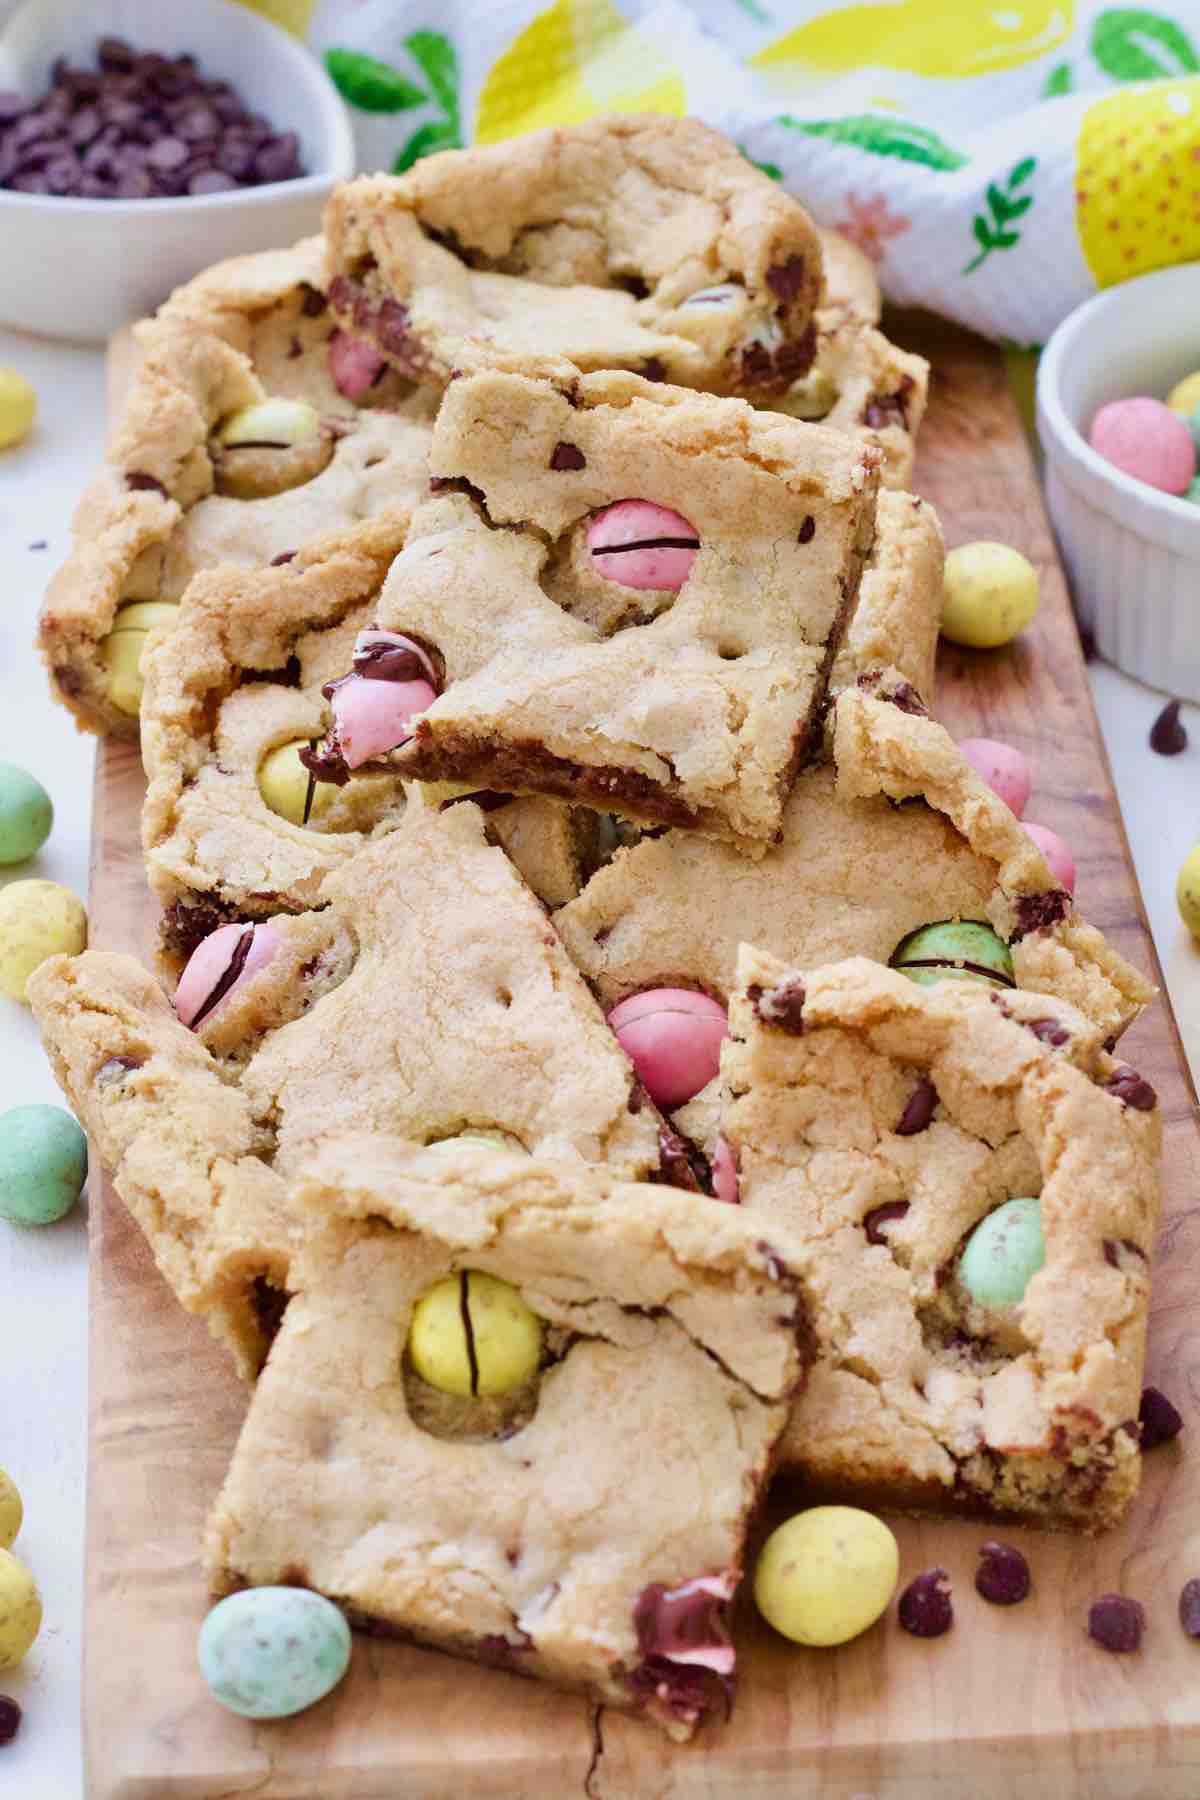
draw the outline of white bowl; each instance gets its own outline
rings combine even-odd
[[[1148,394],[1162,399],[1180,378],[1200,368],[1200,262],[1161,269],[1103,292],[1076,309],[1054,332],[1041,358],[1037,386],[1037,421],[1045,458],[1047,503],[1073,585],[1079,621],[1091,630],[1100,654],[1127,672],[1175,696],[1200,702],[1200,507],[1133,480],[1095,453],[1084,439],[1094,413],[1108,400]]]
[[[127,38],[135,48],[173,55],[194,52],[205,77],[230,80],[251,111],[261,112],[278,130],[298,133],[306,176],[290,181],[202,196],[128,201],[37,196],[0,189],[0,322],[51,336],[98,342],[130,320],[151,312],[175,286],[222,258],[289,244],[319,228],[322,205],[336,183],[354,170],[353,138],[344,105],[320,63],[301,44],[262,16],[229,0],[27,0],[0,33],[0,86],[39,96],[48,89],[52,61],[61,54],[76,66],[95,67],[95,42],[106,34]]]

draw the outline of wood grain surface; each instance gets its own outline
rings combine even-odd
[[[359,1637],[348,1680],[323,1704],[294,1721],[258,1726],[224,1713],[209,1699],[195,1667],[195,1637],[206,1607],[197,1545],[245,1407],[245,1396],[202,1326],[175,1306],[130,1220],[105,1183],[93,1193],[91,1241],[91,1380],[85,1698],[91,1800],[473,1800],[477,1796],[533,1796],[542,1800],[977,1800],[1195,1800],[1200,1793],[1200,1649],[1183,1636],[1175,1611],[1180,1586],[1200,1570],[1200,1341],[1197,1331],[1200,1244],[1196,1107],[1167,1005],[1156,1005],[1126,1041],[1130,1056],[1158,1088],[1166,1126],[1164,1210],[1155,1271],[1150,1373],[1183,1409],[1190,1430],[1148,1458],[1142,1496],[1125,1530],[1089,1541],[1005,1528],[1032,1562],[1033,1595],[1016,1609],[989,1608],[972,1588],[985,1525],[898,1520],[903,1580],[936,1562],[951,1572],[955,1628],[936,1642],[905,1637],[891,1614],[856,1643],[835,1652],[802,1651],[772,1636],[743,1599],[737,1622],[742,1684],[733,1721],[675,1749],[651,1727],[533,1684],[415,1649]],[[1052,539],[998,356],[978,341],[927,321],[899,319],[892,334],[933,359],[936,375],[915,485],[939,507],[950,544],[991,536],[1017,545],[1039,565],[1044,599],[1038,621],[1011,650],[980,655],[943,647],[938,710],[955,732],[1002,735],[1030,754],[1037,774],[1030,816],[1061,831],[1076,850],[1081,909],[1145,970],[1154,961]],[[141,782],[135,750],[104,744],[98,753],[91,903],[93,943],[148,953],[153,923],[137,845]],[[1092,1646],[1083,1628],[1090,1599],[1119,1589],[1144,1601],[1149,1625],[1141,1653],[1119,1658]]]

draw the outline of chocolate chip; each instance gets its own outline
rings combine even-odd
[[[1193,1578],[1184,1584],[1179,1601],[1179,1617],[1184,1632],[1191,1638],[1200,1638],[1200,1580]]]
[[[1147,1452],[1176,1437],[1183,1430],[1183,1419],[1176,1407],[1161,1391],[1151,1385],[1143,1389],[1139,1410],[1140,1441],[1143,1452]]]
[[[895,392],[889,395],[876,395],[868,402],[863,415],[863,421],[870,429],[882,429],[893,424],[907,425],[907,398],[914,385],[912,376],[904,376]]]
[[[155,477],[145,471],[131,471],[126,474],[126,487],[133,491],[156,491],[166,497],[167,491],[163,483]]]
[[[1104,1084],[1106,1089],[1125,1104],[1141,1111],[1152,1111],[1158,1102],[1154,1088],[1130,1066],[1122,1065],[1109,1076]]]
[[[1017,899],[1015,907],[1017,926],[1013,942],[1033,932],[1050,928],[1065,919],[1070,910],[1071,904],[1070,896],[1063,890],[1048,890],[1040,893],[1023,895]]]
[[[703,1193],[712,1196],[713,1187],[711,1170],[707,1161],[697,1148],[685,1138],[665,1124],[659,1127],[659,1150],[661,1175],[666,1184],[686,1191]]]
[[[893,1201],[872,1209],[864,1217],[863,1226],[868,1242],[874,1245],[886,1245],[888,1240],[881,1227],[904,1217],[910,1209],[910,1203],[906,1201]]]
[[[1142,1248],[1130,1239],[1121,1240],[1105,1239],[1103,1246],[1105,1258],[1111,1267],[1120,1270],[1127,1271],[1131,1259],[1142,1266],[1136,1272],[1141,1273],[1148,1260]]]
[[[1149,735],[1149,747],[1159,755],[1171,756],[1179,754],[1188,747],[1188,734],[1180,719],[1181,702],[1173,699],[1162,710],[1155,720]]]
[[[793,301],[803,290],[806,278],[806,260],[802,255],[794,254],[783,264],[769,266],[766,275],[767,284],[775,295],[787,304]]]
[[[552,453],[549,465],[550,469],[558,472],[579,470],[586,466],[586,458],[576,445],[565,441],[558,441]]]
[[[301,283],[301,313],[307,317],[318,317],[326,310],[328,303],[325,295],[308,283]]]
[[[1023,1021],[1027,1029],[1040,1041],[1051,1047],[1060,1047],[1070,1041],[1070,1033],[1058,1019],[1048,1016],[1030,1021]]]
[[[6,1745],[14,1739],[19,1731],[23,1715],[22,1709],[16,1700],[6,1695],[0,1695],[0,1745]]]
[[[928,717],[928,710],[916,689],[909,682],[901,682],[893,689],[880,692],[879,698],[893,705],[903,712],[913,716]]]
[[[1144,1609],[1137,1600],[1118,1594],[1106,1594],[1093,1601],[1088,1613],[1087,1630],[1090,1637],[1108,1651],[1121,1654],[1134,1652],[1139,1648],[1145,1624]]]
[[[798,543],[802,545],[809,543],[815,535],[815,520],[813,515],[806,515],[798,533]]]
[[[643,378],[654,383],[664,383],[667,379],[667,370],[665,365],[658,357],[651,357],[644,361],[640,372]]]
[[[918,1134],[926,1129],[931,1122],[937,1101],[936,1090],[928,1077],[922,1075],[908,1100],[895,1130],[896,1135],[905,1136]]]
[[[270,566],[281,566],[286,564],[293,560],[297,553],[295,550],[289,550],[280,553],[270,559]]]
[[[975,1577],[975,1586],[980,1595],[992,1604],[1003,1605],[1017,1604],[1029,1594],[1031,1582],[1029,1566],[1023,1554],[1014,1547],[991,1539],[983,1545],[980,1552],[981,1561]]]
[[[804,1034],[803,1010],[806,996],[805,988],[798,978],[793,977],[768,990],[757,988],[750,990],[748,995],[759,1018],[766,1024],[773,1025],[796,1035]]]
[[[949,1577],[944,1569],[936,1567],[922,1573],[912,1581],[901,1596],[898,1608],[899,1623],[904,1630],[919,1637],[937,1637],[948,1631],[953,1623],[953,1612]]]
[[[227,173],[213,169],[206,169],[193,174],[188,180],[188,193],[194,195],[209,194],[233,189],[239,184]]]

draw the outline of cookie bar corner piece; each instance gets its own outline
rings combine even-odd
[[[858,602],[833,665],[829,691],[835,696],[861,679],[883,675],[888,691],[895,694],[906,683],[927,709],[933,705],[937,645],[940,630],[945,543],[938,515],[929,502],[909,493],[882,489],[877,501],[875,539],[862,573]]]
[[[802,972],[744,945],[722,1069],[729,1096],[722,1127],[738,1167],[742,1210],[806,1244],[815,1262],[817,1365],[788,1425],[781,1461],[820,1492],[908,1506],[1007,1515],[1091,1532],[1117,1523],[1136,1492],[1140,1472],[1138,1416],[1159,1183],[1160,1120],[1154,1090],[1133,1070],[1105,1053],[1097,1026],[1058,997],[1017,990],[990,994],[968,981],[943,981],[928,989],[863,958]],[[1021,1291],[979,1299],[962,1276],[964,1247],[980,1223],[1017,1198],[1036,1202],[1044,1258]]]
[[[343,1606],[352,1621],[590,1695],[599,1702],[646,1715],[680,1742],[732,1702],[736,1656],[727,1616],[744,1564],[747,1533],[806,1354],[803,1279],[790,1257],[730,1207],[477,1145],[441,1146],[442,1156],[392,1138],[327,1138],[296,1181],[297,1200],[319,1220],[298,1267],[298,1287],[261,1379],[206,1535],[206,1556],[213,1591],[300,1581]],[[438,1281],[456,1282],[469,1323],[471,1283],[483,1275],[510,1285],[534,1316],[542,1350],[519,1373],[523,1386],[501,1421],[481,1388],[487,1369],[455,1396],[430,1386],[414,1368],[408,1340],[415,1305]]]
[[[440,661],[440,690],[393,759],[400,773],[420,779],[466,781],[500,791],[546,792],[651,822],[675,823],[733,839],[756,855],[776,836],[794,773],[817,746],[829,673],[858,596],[861,569],[874,537],[879,453],[836,434],[718,398],[617,374],[586,376],[568,387],[489,370],[452,382],[436,427],[430,468],[441,490],[420,512],[381,595],[380,625],[426,644]]]

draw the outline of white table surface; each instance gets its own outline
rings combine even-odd
[[[42,1636],[20,1669],[0,1681],[26,1710],[20,1736],[0,1753],[0,1794],[18,1800],[76,1800],[82,1793],[79,1717],[86,1381],[86,1222],[83,1208],[57,1227],[23,1232],[0,1225],[0,1463],[18,1483],[26,1505],[26,1522],[15,1548],[37,1576],[46,1608]],[[18,367],[39,391],[39,423],[26,445],[0,453],[0,759],[24,764],[49,788],[56,809],[53,835],[34,863],[0,873],[0,882],[36,875],[86,893],[93,745],[50,700],[42,672],[29,646],[45,579],[66,554],[70,509],[101,453],[103,434],[103,359],[101,350],[64,346],[0,330],[0,363]],[[1166,760],[1149,751],[1146,736],[1163,698],[1102,664],[1091,665],[1092,683],[1148,913],[1194,1072],[1200,1074],[1200,956],[1176,916],[1173,894],[1177,866],[1200,838],[1200,708],[1184,708],[1193,743],[1184,755]],[[60,1101],[27,1010],[0,997],[0,1106]]]

